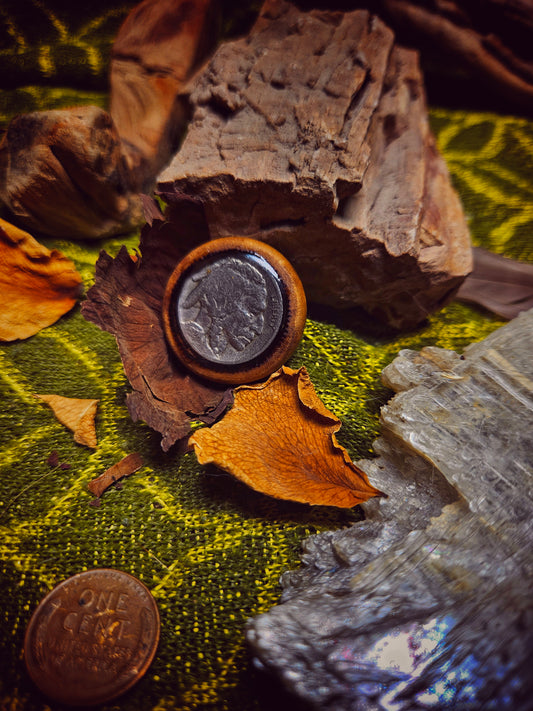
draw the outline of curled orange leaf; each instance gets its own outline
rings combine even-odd
[[[2,296],[2,307],[0,311],[0,341],[10,341],[27,338],[54,323],[74,306],[82,292],[82,280],[73,263],[57,250],[49,250],[34,239],[31,235],[0,219],[0,292]]]
[[[350,508],[382,493],[370,484],[365,473],[352,462],[345,448],[338,444],[335,435],[341,425],[341,421],[327,409],[317,395],[305,367],[298,370],[282,367],[264,383],[239,387],[235,391],[235,403],[223,419],[211,427],[198,430],[189,439],[201,464],[214,464],[233,475],[251,487],[270,496],[316,505],[323,505]]]

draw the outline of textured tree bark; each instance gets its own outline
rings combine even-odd
[[[249,37],[221,46],[204,70],[197,75],[189,88],[192,117],[183,146],[159,179],[159,189],[177,206],[183,194],[202,201],[211,237],[246,234],[269,243],[286,255],[300,275],[309,300],[339,308],[360,306],[397,328],[413,326],[451,298],[471,267],[471,248],[462,209],[429,129],[423,86],[416,53],[395,46],[393,32],[367,10],[342,13],[323,11],[302,12],[283,0],[268,0]]]

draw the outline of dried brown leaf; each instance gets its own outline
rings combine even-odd
[[[198,430],[190,439],[199,462],[203,464],[214,464],[228,472],[256,490],[274,497],[312,504],[350,508],[382,493],[370,484],[365,473],[351,461],[346,449],[338,444],[335,435],[341,425],[341,421],[327,409],[317,395],[305,367],[298,370],[282,367],[265,382],[258,385],[242,386],[236,389],[234,406],[220,421],[211,427]]]
[[[57,250],[49,250],[38,242],[30,235],[4,220],[0,220],[0,292],[2,296],[2,307],[0,311],[0,341],[10,341],[27,338],[55,322],[75,305],[82,292],[82,280],[73,263]]]
[[[533,307],[533,265],[504,257],[476,246],[473,250],[474,266],[472,272],[461,286],[457,294],[458,300],[479,305],[499,316],[506,319],[514,319],[519,313]]]
[[[143,465],[143,461],[140,455],[136,453],[131,453],[109,468],[101,475],[89,482],[88,489],[95,497],[100,498],[106,489],[123,478],[129,476],[140,469]]]
[[[95,427],[95,422],[98,400],[86,399],[69,398],[54,394],[36,394],[35,397],[48,404],[59,421],[74,433],[74,441],[79,444],[93,448],[97,448],[97,437]]]
[[[144,228],[141,235],[140,250],[141,256],[134,260],[124,247],[114,259],[102,251],[96,266],[95,285],[89,291],[82,308],[84,317],[113,334],[117,341],[125,372],[133,390],[126,401],[133,421],[143,420],[163,436],[161,446],[166,451],[176,442],[190,434],[191,420],[200,419],[210,423],[223,412],[230,399],[230,390],[204,382],[188,372],[178,363],[167,344],[162,324],[162,306],[165,287],[174,267],[182,256],[200,241],[207,239],[198,206],[191,203],[190,212],[185,209],[179,214],[179,222],[163,221],[158,218],[156,209],[151,212],[151,225]]]

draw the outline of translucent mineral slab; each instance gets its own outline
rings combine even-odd
[[[310,708],[355,711],[446,709],[524,711],[531,708],[533,689],[533,555],[530,548],[533,541],[533,309],[466,350],[463,355],[437,348],[401,352],[383,374],[384,381],[397,393],[381,411],[382,435],[375,445],[377,459],[358,462],[374,484],[389,496],[365,503],[366,520],[345,530],[317,535],[306,541],[302,569],[283,574],[283,603],[251,621],[247,633],[257,664],[280,677],[288,689],[309,703]]]

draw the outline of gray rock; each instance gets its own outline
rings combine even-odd
[[[384,371],[383,380],[397,392],[381,412],[382,436],[376,443],[376,460],[358,462],[375,485],[389,496],[365,503],[366,520],[345,530],[313,536],[305,544],[302,569],[284,574],[282,604],[249,622],[247,634],[257,664],[279,676],[287,688],[315,708],[354,711],[445,709],[489,709],[514,711],[532,709],[533,619],[532,579],[533,451],[531,445],[533,402],[533,309],[466,350],[464,356],[438,348],[404,351]]]

